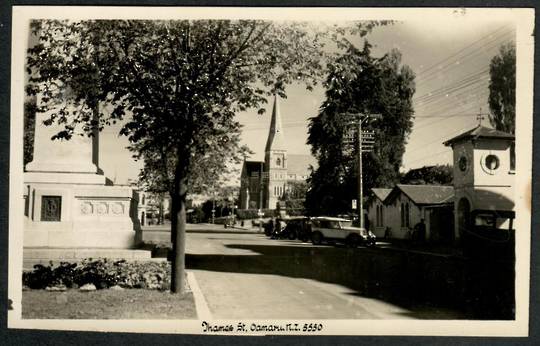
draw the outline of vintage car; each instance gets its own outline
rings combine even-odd
[[[292,240],[299,239],[305,242],[311,239],[311,225],[310,218],[301,216],[299,217],[292,217],[286,220],[286,226],[280,234],[280,238],[284,238]]]
[[[343,243],[349,246],[354,247],[361,245],[367,246],[371,246],[375,245],[376,237],[372,232],[362,228],[350,226],[351,221],[343,218],[331,217],[316,217],[311,219],[311,237],[313,245],[318,245],[324,242],[339,243]]]

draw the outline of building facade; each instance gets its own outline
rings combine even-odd
[[[454,188],[450,186],[426,185],[412,185],[398,184],[392,189],[372,189],[374,197],[368,207],[368,213],[370,220],[370,228],[378,238],[410,239],[415,226],[423,220],[426,227],[426,239],[431,241],[452,242],[453,224],[447,220],[452,218]]]
[[[244,161],[241,175],[240,200],[240,209],[276,209],[279,201],[290,190],[290,181],[305,181],[309,175],[309,166],[315,164],[314,158],[309,155],[289,155],[286,144],[278,101],[278,97],[275,95],[269,132],[266,143],[264,161]]]
[[[504,230],[512,230],[512,223],[514,216],[514,193],[513,188],[515,177],[515,139],[514,135],[482,126],[478,126],[443,143],[453,148],[455,200],[454,206],[455,228],[455,238],[461,238],[466,234],[473,235],[485,228]],[[477,234],[477,238],[485,239],[491,235],[483,234]],[[503,234],[503,239],[508,235]],[[490,232],[492,236],[495,232]]]

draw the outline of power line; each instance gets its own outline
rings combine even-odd
[[[444,96],[432,101],[417,105],[416,108],[417,111],[429,109],[429,112],[433,112],[433,109],[436,108],[446,109],[442,112],[446,112],[448,107],[455,109],[456,104],[462,103],[466,101],[470,101],[472,97],[476,100],[479,100],[480,98],[487,97],[487,93],[489,92],[489,84],[481,84],[475,87],[471,87],[474,85],[469,85],[461,90],[457,90],[453,93]],[[455,93],[459,91],[462,92]]]
[[[479,42],[503,29],[508,28],[508,26],[502,26],[497,29],[489,34],[482,37],[474,41],[470,44],[461,49],[455,53],[444,59],[430,66],[419,73],[418,76],[419,76],[436,67],[442,63],[447,61],[452,58],[458,55],[462,52]]]
[[[466,61],[476,56],[480,53],[484,53],[502,44],[507,43],[507,38],[505,37],[509,34],[513,34],[515,32],[513,30],[505,33],[499,37],[487,42],[483,45],[478,47],[474,50],[460,57],[460,64],[453,63],[449,63],[442,66],[438,69],[431,72],[424,76],[421,71],[417,76],[416,81],[427,81],[441,72],[450,70],[457,67],[461,67],[461,62]]]
[[[444,139],[462,132],[469,127],[463,128],[458,129],[460,130],[455,130],[447,134],[445,134],[432,141],[427,143],[424,143],[418,144],[422,146],[421,147],[413,148],[413,150],[407,152],[410,154],[416,152],[421,149],[424,149],[425,147],[426,146],[434,143],[440,141],[444,141]],[[474,114],[472,115],[476,115],[478,114]]]
[[[475,82],[482,81],[484,77],[488,77],[489,75],[488,73],[489,69],[485,68],[460,80],[456,81],[444,86],[440,87],[420,96],[414,97],[413,100],[416,101],[421,101],[432,98],[436,97],[438,95],[446,93],[461,86],[470,82]]]

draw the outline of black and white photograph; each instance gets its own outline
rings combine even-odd
[[[13,308],[8,313],[9,328],[229,335],[411,335],[528,336],[532,162],[534,8],[338,8],[86,7],[14,6],[13,11],[10,126],[9,295]]]

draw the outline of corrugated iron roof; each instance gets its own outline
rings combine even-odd
[[[427,205],[451,203],[453,200],[454,194],[454,190],[453,186],[425,185],[413,185],[397,184],[389,195],[385,201],[385,203],[389,203],[398,195],[400,191],[409,197],[416,205]]]

